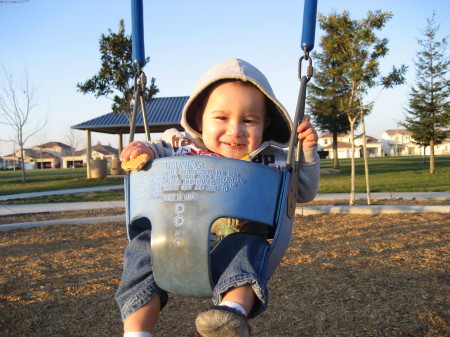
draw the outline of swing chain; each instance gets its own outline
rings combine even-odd
[[[297,177],[297,172],[300,167],[299,161],[300,163],[302,148],[302,141],[298,140],[296,130],[298,126],[302,121],[304,115],[306,99],[306,90],[307,84],[313,75],[312,59],[309,55],[309,52],[305,49],[305,54],[301,56],[299,61],[298,76],[300,83],[300,88],[294,120],[294,129],[291,135],[289,149],[287,158],[286,167],[292,173],[290,185],[290,189],[288,199],[288,215],[291,219],[295,214],[296,203],[297,197],[297,188],[298,184]],[[302,76],[301,68],[302,68],[302,60],[308,61],[307,72],[306,76]]]
[[[307,50],[305,48],[305,54],[299,58],[298,72],[298,76],[300,83],[300,89],[295,113],[294,118],[294,128],[297,128],[302,121],[304,115],[306,98],[306,86],[309,81],[313,76],[313,72],[312,59]],[[293,149],[297,146],[295,158],[299,160],[301,153],[301,144],[296,145],[297,141],[295,129],[291,136],[289,148],[290,149],[287,160],[287,168],[291,169],[294,159],[294,153]],[[302,76],[302,64],[303,60],[308,61],[307,72],[306,76]]]
[[[137,70],[134,76],[134,88],[133,86],[134,94],[134,103],[133,108],[132,121],[130,127],[130,142],[133,142],[136,125],[137,109],[138,104],[140,104],[143,122],[145,131],[146,139],[148,141],[150,141],[150,135],[147,117],[146,105],[145,96],[145,87],[147,83],[147,78],[144,72],[142,71],[139,63],[137,63]],[[140,86],[138,83],[138,79],[140,79]]]

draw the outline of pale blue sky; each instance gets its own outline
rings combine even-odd
[[[147,75],[156,78],[156,83],[160,90],[158,97],[189,95],[193,84],[211,65],[230,57],[239,57],[257,66],[268,78],[277,96],[290,112],[294,112],[298,93],[297,64],[301,54],[300,47],[303,1],[279,0],[182,1],[178,0],[156,1],[144,0],[145,54],[151,57],[151,61],[144,69]],[[108,99],[81,94],[76,91],[76,83],[84,81],[96,74],[100,67],[99,38],[102,33],[107,33],[109,28],[116,32],[121,18],[125,20],[126,33],[131,35],[131,19],[130,0],[81,0],[75,1],[31,0],[26,4],[0,5],[0,65],[17,75],[28,69],[29,76],[38,90],[39,104],[35,112],[49,113],[50,122],[45,131],[45,141],[64,141],[64,134],[69,127],[109,112],[111,103]],[[324,14],[348,10],[353,18],[360,19],[365,16],[368,10],[391,10],[394,15],[379,36],[389,38],[390,54],[381,61],[382,71],[388,71],[395,65],[405,64],[409,66],[408,83],[412,85],[414,78],[413,59],[418,48],[416,39],[435,9],[437,22],[441,23],[440,38],[450,33],[450,24],[447,18],[450,13],[450,0],[383,0],[373,1],[347,0],[319,0],[318,11]],[[383,92],[376,102],[373,112],[367,119],[367,134],[379,138],[384,130],[398,127],[397,122],[403,118],[403,109],[407,103],[408,85]],[[93,132],[93,143],[99,142],[117,146],[117,137]],[[11,145],[0,141],[0,156],[12,151]],[[7,138],[9,130],[0,125],[0,138]],[[30,147],[39,143],[39,139],[33,138],[25,145]],[[317,51],[321,32],[317,27],[316,46]]]

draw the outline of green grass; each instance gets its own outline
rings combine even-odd
[[[26,171],[26,183],[22,182],[22,171],[0,171],[0,195],[45,191],[89,187],[113,185],[118,185],[123,183],[123,177],[111,178],[87,179],[86,168],[78,168],[74,170],[70,169],[58,169],[30,170]]]
[[[429,174],[429,163],[423,163],[423,157],[397,157],[369,158],[370,182],[371,192],[435,192],[450,191],[450,156],[436,156],[436,169],[437,173],[433,175]],[[0,171],[0,195],[88,187],[114,185],[123,184],[123,178],[86,179],[86,168],[74,170],[68,169],[38,170],[27,171],[26,182],[22,184],[21,177],[21,171]],[[112,190],[114,191],[86,193],[42,197],[35,199],[21,199],[14,201],[1,202],[0,204],[25,203],[96,201],[124,200],[123,190]],[[350,159],[340,159],[341,172],[322,174],[318,193],[350,193]],[[356,159],[356,192],[365,192],[365,180],[363,159]],[[321,160],[321,168],[332,168],[332,160]]]
[[[423,163],[423,157],[397,157],[369,158],[370,186],[372,192],[435,192],[450,191],[450,156],[437,156],[435,164],[436,170],[436,174],[429,174],[429,162]],[[350,159],[340,159],[340,173],[321,174],[319,193],[341,193],[350,191],[350,176],[351,168]],[[355,159],[356,177],[356,192],[365,192],[365,184],[364,163],[362,158]],[[332,160],[321,160],[321,168],[332,168]]]

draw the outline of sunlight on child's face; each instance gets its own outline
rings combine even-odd
[[[209,97],[202,117],[202,121],[200,129],[202,133],[202,138],[205,145],[209,150],[230,158],[240,159],[258,148],[262,141],[264,128],[268,122],[266,120],[266,110],[265,97],[262,92],[252,85],[237,81],[222,83],[212,91]]]

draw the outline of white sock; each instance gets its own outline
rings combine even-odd
[[[247,316],[247,313],[243,306],[236,302],[230,301],[224,301],[219,304],[219,305],[223,306],[227,306],[227,307],[235,309],[239,311],[245,316]]]
[[[124,333],[123,337],[152,337],[154,336],[150,333],[146,332],[127,332],[125,333]]]

